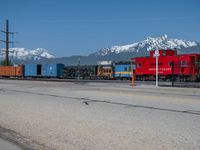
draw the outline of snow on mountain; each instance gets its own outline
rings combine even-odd
[[[51,54],[45,49],[41,48],[37,48],[37,49],[30,51],[30,54],[42,57],[47,58],[55,58],[55,56]]]
[[[127,45],[119,46],[113,46],[110,48],[104,48],[100,50],[95,53],[95,56],[104,56],[110,54],[114,54],[112,53],[118,54],[122,52],[141,52],[139,51],[146,49],[144,50],[149,51],[156,48],[157,47],[160,49],[175,49],[175,48],[179,50],[183,48],[187,48],[196,46],[200,46],[200,45],[198,42],[186,40],[180,39],[171,39],[166,35],[163,36],[154,38],[150,37],[147,37],[147,39],[143,41]]]
[[[11,59],[26,60],[39,60],[43,58],[55,58],[55,56],[49,53],[48,50],[47,50],[43,48],[39,48],[32,50],[24,48],[10,48],[9,51],[9,56]],[[1,49],[0,57],[4,57],[5,53],[5,49],[3,49],[2,51]]]

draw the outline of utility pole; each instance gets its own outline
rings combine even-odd
[[[5,61],[7,67],[9,64],[9,23],[7,19],[6,21],[6,52]]]
[[[5,43],[6,44],[5,53],[5,65],[8,66],[9,64],[9,43],[14,43],[10,41],[9,40],[9,34],[15,34],[13,32],[9,32],[9,22],[10,21],[6,20],[6,30],[4,31],[0,31],[6,34],[6,40],[4,41],[5,40],[0,40],[0,41]]]

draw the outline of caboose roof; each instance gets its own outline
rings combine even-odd
[[[162,57],[171,56],[175,55],[178,56],[200,56],[200,54],[196,53],[186,54],[180,54],[176,55],[176,51],[177,50],[169,50],[171,49],[167,50],[162,50],[163,49],[159,50],[160,56],[163,52],[164,51],[166,52],[166,56],[162,56]],[[136,57],[131,58],[132,61],[136,59],[147,58],[153,57],[153,55],[155,51],[156,50],[151,50],[150,52],[150,56],[146,56]],[[173,52],[175,53],[172,55],[173,54],[169,54],[169,53]]]

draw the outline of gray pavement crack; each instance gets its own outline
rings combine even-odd
[[[200,116],[200,112],[195,110],[178,110],[174,109],[162,108],[150,106],[137,105],[131,104],[122,103],[109,101],[98,100],[86,98],[75,97],[63,96],[52,94],[40,93],[36,92],[38,93],[27,91],[11,90],[6,90],[9,91],[17,92],[21,93],[32,94],[36,95],[49,96],[59,98],[67,98],[71,99],[76,100],[83,101],[83,102],[84,104],[89,105],[89,103],[103,103],[115,105],[122,106],[126,106],[130,107],[139,108],[155,110],[171,112],[173,112],[187,114],[196,115]],[[88,101],[84,101],[82,100],[86,100]]]

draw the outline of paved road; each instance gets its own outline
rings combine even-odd
[[[100,150],[106,149],[111,150],[147,150],[151,149],[162,150],[200,150],[200,89],[194,89],[161,87],[157,88],[151,85],[142,85],[132,88],[129,83],[106,83],[84,82],[49,82],[27,81],[18,81],[0,80],[0,136],[5,136],[9,139],[19,144],[21,147],[31,149],[69,149],[78,150],[82,149],[93,150],[95,149]]]
[[[2,139],[0,139],[0,149],[3,150],[22,150],[20,148],[12,143]]]

